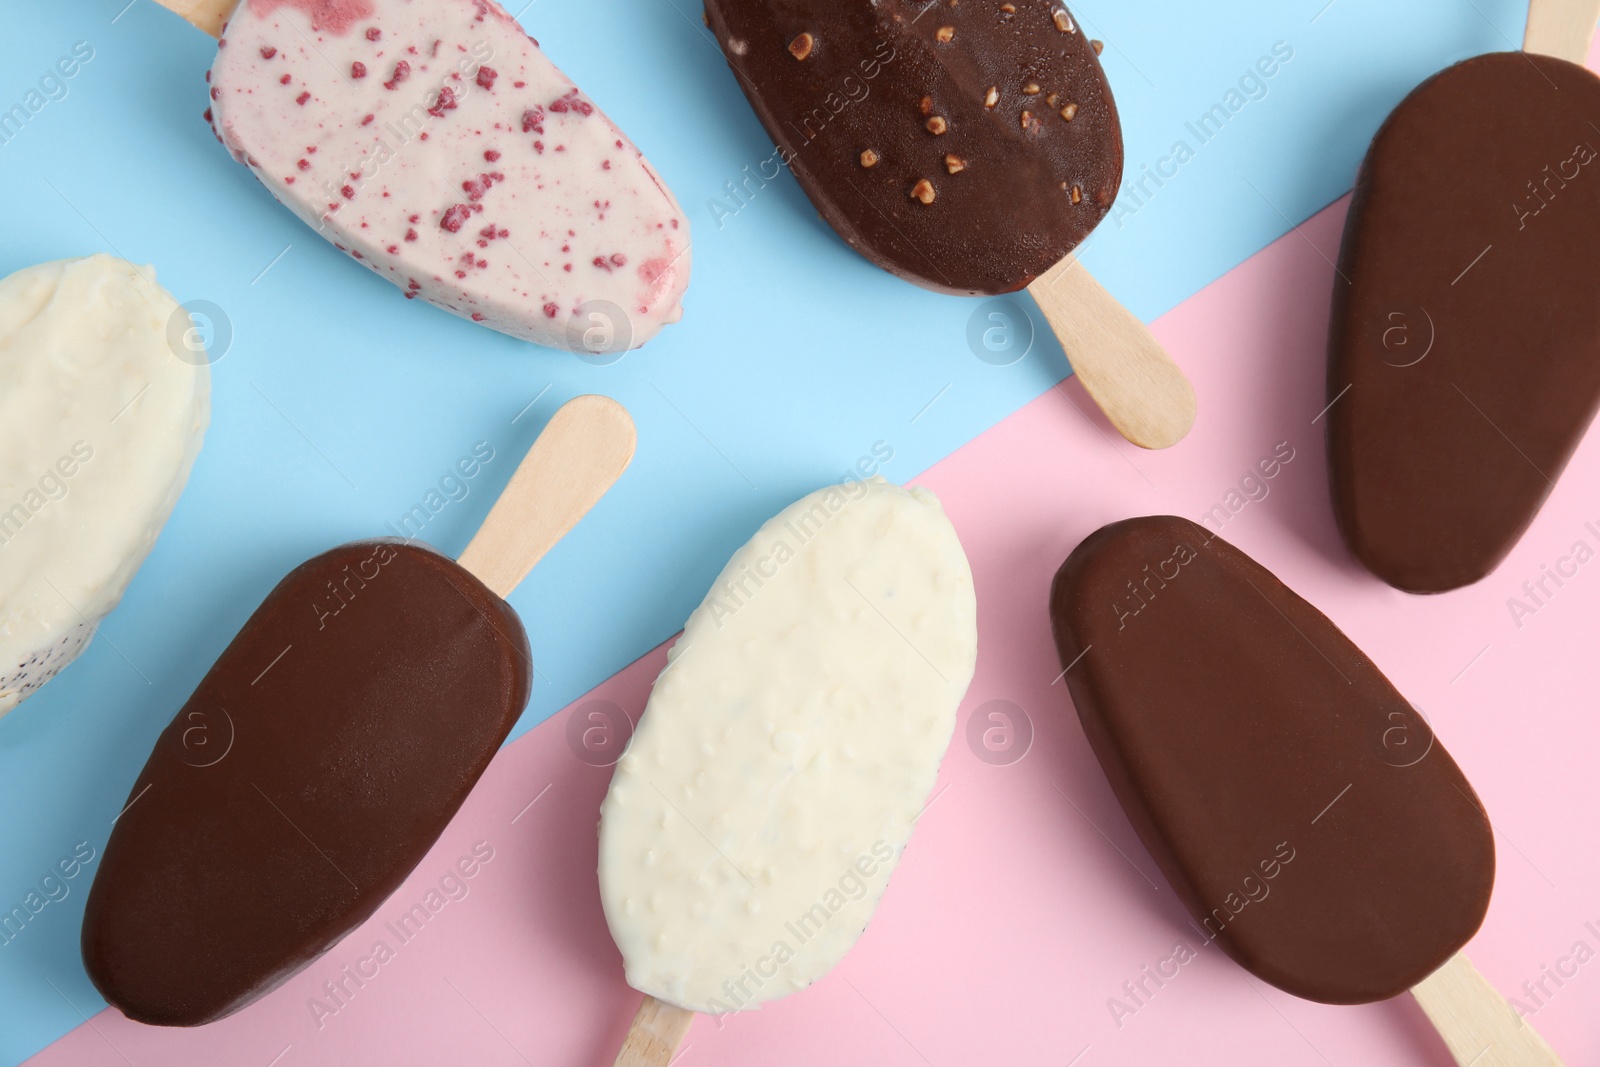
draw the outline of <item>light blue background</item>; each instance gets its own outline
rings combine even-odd
[[[974,358],[966,330],[978,303],[924,292],[875,270],[836,239],[785,175],[718,227],[708,199],[773,152],[689,0],[536,0],[521,17],[550,55],[633,137],[678,194],[693,224],[695,269],[684,320],[643,349],[606,368],[513,341],[412,301],[313,236],[225,154],[201,119],[212,42],[144,0],[10,0],[0,50],[0,112],[12,106],[79,40],[94,46],[95,59],[0,152],[0,275],[40,261],[105,251],[153,265],[179,300],[208,300],[226,310],[235,338],[215,370],[213,425],[187,491],[149,561],[84,658],[0,723],[0,911],[7,910],[80,840],[100,849],[155,736],[270,587],[294,564],[341,541],[383,533],[480,439],[498,452],[467,498],[434,518],[424,537],[459,553],[551,411],[579,392],[606,392],[628,405],[640,427],[639,457],[621,483],[512,596],[528,627],[539,675],[523,732],[676,631],[729,554],[762,520],[802,493],[839,477],[880,440],[895,450],[885,474],[904,481],[1038,395],[1069,371],[1044,326],[1028,357],[1003,368]],[[1142,208],[1100,227],[1084,258],[1113,292],[1147,320],[1170,308],[1347,190],[1367,141],[1386,112],[1425,75],[1469,54],[1515,47],[1526,12],[1523,0],[1266,0],[1087,0],[1072,6],[1092,35],[1109,41],[1104,58],[1125,122],[1129,177],[1166,155],[1185,129],[1280,40],[1295,57]],[[0,951],[0,1062],[16,1063],[103,1007],[82,972],[76,945],[88,873]]]

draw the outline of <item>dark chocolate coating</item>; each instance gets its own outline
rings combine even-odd
[[[1121,131],[1111,92],[1091,43],[1063,5],[1045,0],[1016,0],[1011,13],[990,2],[949,3],[908,0],[706,0],[707,20],[754,109],[817,210],[851,246],[885,270],[930,289],[961,294],[998,294],[1021,289],[1072,251],[1107,213],[1117,193],[1124,158]],[[922,180],[931,185],[934,201],[926,205],[911,196]],[[791,47],[804,52],[803,35],[810,34],[810,54],[798,60]],[[940,135],[927,129],[934,118],[947,125]],[[958,156],[962,169],[953,174],[946,155]],[[878,162],[863,167],[862,153],[871,150]],[[984,102],[991,86],[999,95],[993,107]],[[1061,115],[1070,104],[1077,109],[1070,122]]]
[[[1256,976],[1294,995],[1327,1003],[1369,1003],[1407,991],[1449,959],[1475,933],[1485,915],[1495,875],[1491,826],[1468,782],[1421,717],[1370,661],[1332,622],[1243,553],[1185,518],[1147,517],[1117,522],[1092,534],[1071,554],[1054,579],[1050,609],[1059,656],[1085,733],[1134,827],[1202,932]]]
[[[160,1025],[197,1026],[234,1013],[286,981],[372,915],[426,854],[489,763],[529,700],[532,670],[526,635],[514,610],[454,561],[424,546],[383,539],[345,544],[294,569],[267,597],[160,737],[111,833],[87,903],[81,943],[87,972],[104,998],[133,1020]]]
[[[1346,225],[1333,299],[1328,388],[1331,473],[1336,516],[1347,543],[1364,565],[1393,586],[1413,592],[1440,592],[1475,582],[1496,568],[1530,525],[1600,405],[1600,78],[1571,62],[1517,52],[1473,57],[1427,80],[1406,98],[1381,127],[1363,164]]]

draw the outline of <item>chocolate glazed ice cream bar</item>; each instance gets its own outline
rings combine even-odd
[[[1124,150],[1117,112],[1094,45],[1064,6],[1050,0],[960,4],[906,0],[707,0],[706,16],[731,68],[785,162],[821,214],[850,245],[886,271],[938,292],[997,295],[1027,288],[1039,303],[1085,387],[1124,437],[1148,449],[1171,446],[1186,434],[1194,418],[1194,393],[1185,377],[1139,321],[1112,299],[1071,255],[1111,208],[1121,177]]]
[[[632,143],[552,62],[495,0],[160,0],[163,4],[220,39],[206,115],[220,140],[275,197],[341,250],[405,292],[511,336],[554,347],[595,352],[637,348],[678,317],[691,268],[688,222],[668,188]]]
[[[634,450],[633,424],[621,406],[601,396],[574,399],[555,414],[458,562],[420,543],[390,539],[354,542],[320,555],[295,569],[270,593],[158,739],[115,824],[87,904],[81,944],[88,975],[105,999],[134,1021],[193,1027],[233,1014],[290,979],[372,915],[432,847],[527,705],[532,676],[528,639],[507,597],[535,563],[593,505],[626,467]]]
[[[1065,678],[1087,738],[1133,826],[1192,917],[1195,929],[1256,976],[1294,995],[1329,1004],[1366,1004],[1411,990],[1460,1064],[1547,1067],[1560,1061],[1461,954],[1487,913],[1495,872],[1493,830],[1473,789],[1420,714],[1333,623],[1254,560],[1192,521],[1150,516],[1104,526],[1078,546],[1056,574],[1049,609]]]
[[[1530,11],[1525,50],[1470,58],[1428,79],[1404,100],[1378,131],[1362,167],[1347,220],[1333,296],[1328,379],[1330,462],[1336,515],[1347,544],[1366,567],[1395,587],[1417,593],[1443,592],[1475,582],[1496,568],[1530,526],[1600,407],[1600,79],[1581,65],[1600,10],[1600,0],[1540,1]]]

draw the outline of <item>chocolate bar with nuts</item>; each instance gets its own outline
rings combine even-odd
[[[707,0],[706,16],[727,60],[787,165],[820,212],[849,244],[883,269],[932,290],[961,294],[997,294],[1019,290],[1068,255],[1107,214],[1120,182],[1124,150],[1116,108],[1093,43],[1065,7],[1047,0],[1021,0],[998,4],[878,0]]]

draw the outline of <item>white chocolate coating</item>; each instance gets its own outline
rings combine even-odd
[[[976,603],[971,571],[955,531],[931,492],[894,486],[880,478],[814,492],[771,519],[733,556],[671,652],[601,809],[599,874],[604,910],[632,987],[688,1009],[715,1013],[752,1008],[812,984],[838,963],[863,933],[934,784],[976,661]]]
[[[203,357],[178,358],[171,342],[174,316],[184,316],[174,299],[153,281],[154,272],[105,255],[33,266],[0,280],[0,714],[10,710],[81,653],[99,620],[113,608],[150,550],[185,485],[209,420],[210,376]]]
[[[494,0],[243,0],[228,23],[211,76],[213,126],[222,141],[276,197],[323,236],[405,292],[508,335],[555,347],[613,352],[643,344],[679,316],[690,269],[688,222],[671,193],[628,139],[554,64]]]

